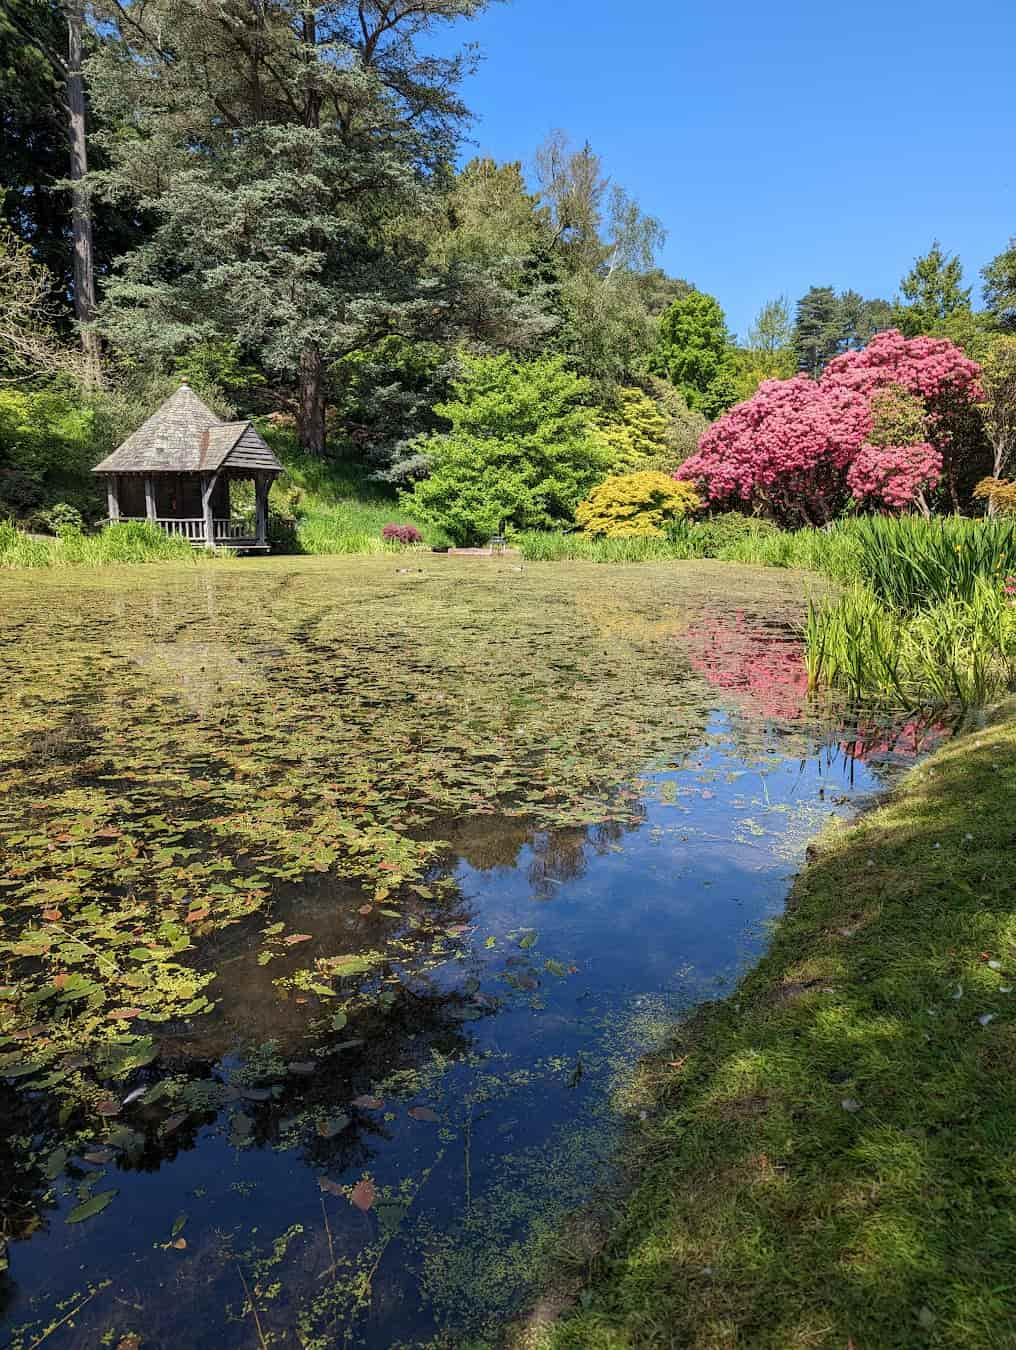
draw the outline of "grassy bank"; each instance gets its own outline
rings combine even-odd
[[[770,953],[728,1001],[705,1008],[644,1071],[648,1116],[636,1146],[635,1181],[575,1313],[542,1336],[544,1350],[611,1350],[653,1346],[850,1347],[945,1346],[969,1349],[1016,1345],[1016,1169],[1011,1137],[1016,1111],[1016,931],[1012,899],[1013,796],[1016,792],[1016,706],[989,728],[948,746],[911,774],[888,805],[821,840],[775,933]]]
[[[272,491],[271,506],[280,529],[277,544],[280,550],[316,555],[367,555],[400,551],[400,546],[383,542],[382,529],[389,524],[416,524],[428,545],[446,545],[449,541],[442,530],[424,525],[399,508],[396,491],[387,484],[372,481],[362,465],[339,459],[321,459],[300,453],[286,438],[275,437],[272,441],[285,466],[285,473]]]

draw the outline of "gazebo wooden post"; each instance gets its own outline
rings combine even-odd
[[[256,544],[260,547],[267,546],[268,504],[268,498],[271,481],[267,474],[259,472],[255,477],[256,510],[255,517]]]
[[[218,474],[210,474],[202,476],[202,507],[204,520],[205,548],[214,548],[215,544],[214,533],[213,503],[213,496],[218,479]]]
[[[119,500],[119,479],[116,474],[107,475],[107,492],[108,518],[111,523],[117,523],[120,517]]]
[[[155,491],[153,479],[150,475],[146,475],[144,481],[144,485],[146,505],[146,515],[148,520],[153,523],[157,520],[157,513]]]

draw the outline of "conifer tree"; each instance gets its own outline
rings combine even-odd
[[[383,336],[435,322],[443,307],[416,285],[421,249],[400,224],[429,210],[436,177],[452,157],[466,112],[457,91],[471,56],[436,57],[422,48],[438,26],[480,12],[487,0],[339,0],[310,6],[294,0],[148,0],[143,6],[123,0],[103,0],[115,37],[88,64],[93,98],[115,132],[105,139],[112,167],[95,177],[107,197],[130,199],[153,213],[157,223],[151,238],[131,254],[108,287],[101,321],[113,341],[135,352],[174,354],[208,338],[229,336],[297,388],[296,411],[301,444],[314,453],[325,448],[325,370],[330,362]]]

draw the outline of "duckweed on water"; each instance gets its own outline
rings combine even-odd
[[[647,846],[665,845],[691,869],[691,848],[796,849],[765,788],[767,769],[816,746],[806,690],[770,702],[767,682],[783,680],[785,658],[767,665],[759,633],[783,644],[804,603],[793,578],[712,565],[591,569],[425,559],[409,573],[385,559],[345,562],[279,559],[219,568],[4,577],[4,731],[0,749],[0,1090],[10,1127],[0,1161],[7,1183],[1,1240],[20,1241],[55,1220],[68,1233],[103,1234],[109,1213],[140,1232],[152,1224],[135,1175],[210,1149],[232,1181],[208,1197],[204,1179],[185,1205],[175,1194],[150,1243],[159,1260],[175,1262],[164,1302],[138,1287],[151,1343],[180,1345],[179,1308],[192,1308],[232,1344],[286,1344],[296,1327],[305,1346],[384,1338],[405,1312],[405,1266],[441,1322],[456,1308],[475,1327],[532,1284],[554,1212],[581,1199],[591,1156],[606,1157],[619,1112],[611,1083],[649,1035],[631,991],[673,984],[673,973],[632,966],[628,993],[601,1001],[594,983],[581,1016],[562,994],[583,977],[565,930],[490,893],[479,913],[463,888],[462,867],[507,877],[525,855],[531,904],[551,906],[595,858],[606,869],[643,825],[657,786],[674,826],[654,820]],[[692,756],[736,738],[730,757],[751,780],[709,831],[699,819],[729,787]],[[75,1345],[138,1332],[128,1313],[107,1310],[96,1282]],[[36,1300],[11,1343],[28,1346],[49,1327],[57,1297],[40,1273]],[[545,1110],[573,1120],[548,1144],[531,1137],[530,1124]],[[174,1223],[203,1204],[230,1221]],[[258,1197],[269,1173],[276,1198],[272,1226]],[[457,1214],[441,1210],[454,1159]],[[486,1283],[473,1274],[480,1246],[492,1255]],[[764,719],[783,718],[778,744]]]

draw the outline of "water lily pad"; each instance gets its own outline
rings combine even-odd
[[[88,1220],[101,1212],[108,1206],[119,1192],[115,1189],[97,1193],[75,1208],[67,1215],[66,1222],[70,1224],[76,1224]]]

